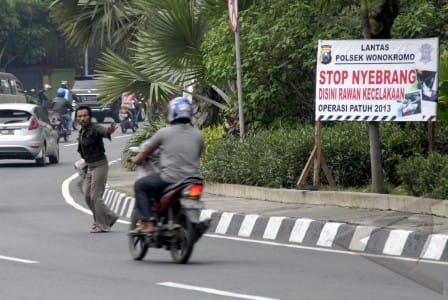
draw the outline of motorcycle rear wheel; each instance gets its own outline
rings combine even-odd
[[[194,236],[193,225],[189,220],[185,213],[180,213],[176,222],[182,226],[176,231],[176,234],[172,241],[170,248],[171,256],[174,262],[181,264],[187,263],[192,253],[194,246]]]
[[[148,248],[148,242],[146,236],[142,235],[129,235],[128,238],[128,244],[129,250],[131,255],[134,260],[142,260],[145,256],[147,252]],[[134,229],[138,226],[138,222],[136,210],[134,209],[131,216],[129,230],[133,230]]]

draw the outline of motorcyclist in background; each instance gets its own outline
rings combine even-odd
[[[57,95],[56,96],[53,100],[50,107],[51,110],[59,114],[66,120],[66,125],[65,123],[66,129],[68,134],[71,134],[72,125],[73,119],[72,121],[71,113],[73,112],[73,108],[70,102],[64,98],[66,92],[63,88],[59,88],[57,91]]]
[[[63,97],[64,99],[69,100],[71,99],[69,99],[69,95],[68,82],[66,81],[61,81],[61,85],[59,89],[63,89],[65,93]]]
[[[132,234],[145,233],[147,234],[153,232],[154,220],[151,208],[160,195],[164,188],[185,178],[191,176],[200,176],[200,156],[204,147],[204,139],[201,131],[191,125],[192,106],[189,100],[183,97],[178,97],[171,100],[168,105],[167,112],[167,117],[170,125],[160,129],[149,139],[141,145],[142,151],[137,155],[131,158],[132,163],[138,164],[160,147],[161,152],[160,157],[160,172],[151,172],[147,175],[137,180],[134,185],[134,192],[136,201],[137,216],[141,222],[141,226],[130,232]]]

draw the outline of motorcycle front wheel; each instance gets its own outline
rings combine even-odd
[[[173,238],[170,249],[172,260],[177,263],[182,264],[187,263],[192,253],[194,245],[194,233],[192,224],[184,212],[181,212],[178,216],[176,223],[181,225],[176,231],[175,235]]]
[[[145,256],[147,252],[148,248],[148,242],[146,236],[142,235],[128,235],[128,244],[129,250],[131,255],[134,260],[142,260]],[[138,226],[138,222],[136,210],[134,209],[131,216],[129,230],[133,230],[134,229]]]

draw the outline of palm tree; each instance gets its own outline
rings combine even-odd
[[[110,47],[115,50],[126,53],[128,44],[132,39],[136,31],[145,20],[145,16],[133,5],[133,1],[125,1],[121,0],[113,1],[69,0],[56,0],[50,4],[50,15],[56,22],[69,43],[84,50],[93,44],[97,44]]]
[[[57,22],[67,38],[72,44],[86,48],[92,40],[100,41],[102,45],[107,45],[111,48],[105,52],[97,67],[97,71],[100,75],[100,89],[105,93],[104,101],[110,101],[125,90],[131,90],[155,103],[163,102],[180,93],[188,86],[194,85],[202,80],[203,68],[200,46],[205,34],[213,22],[215,16],[224,14],[226,4],[218,0],[171,0],[159,1],[155,0],[113,1],[105,1],[101,3],[94,1],[81,2],[76,0],[56,0],[51,6],[51,15]],[[207,100],[222,109],[227,106],[204,96],[197,95],[198,99]],[[226,98],[225,94],[218,89],[218,93]]]

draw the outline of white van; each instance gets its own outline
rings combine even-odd
[[[24,93],[23,87],[21,83],[13,74],[0,72],[0,103],[27,103],[26,97]]]

